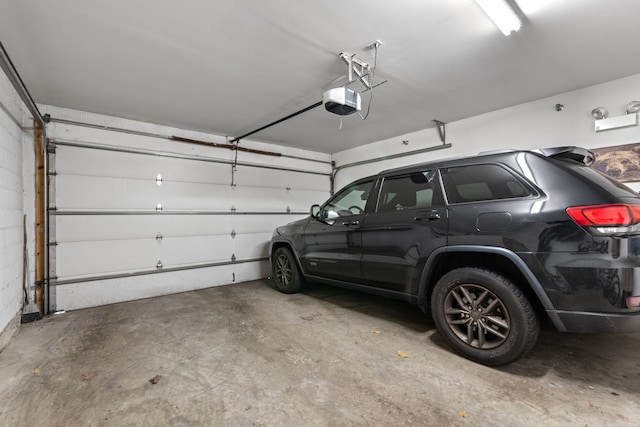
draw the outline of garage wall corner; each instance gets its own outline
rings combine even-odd
[[[30,236],[33,223],[33,209],[25,200],[24,188],[33,183],[32,178],[26,175],[34,170],[24,163],[29,161],[29,157],[25,158],[24,153],[33,147],[33,136],[22,123],[27,121],[26,109],[19,96],[4,73],[0,71],[0,351],[17,328],[24,299],[23,283],[29,277],[33,277],[32,265],[24,271],[24,252],[25,214],[30,215],[26,223]]]

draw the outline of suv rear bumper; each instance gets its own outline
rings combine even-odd
[[[570,311],[553,311],[548,313],[552,319],[558,320],[554,322],[557,328],[563,332],[588,333],[635,333],[640,331],[640,312],[624,313],[601,313]]]

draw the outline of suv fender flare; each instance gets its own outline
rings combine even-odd
[[[419,300],[421,304],[426,304],[427,284],[430,278],[432,269],[439,255],[444,253],[463,252],[489,253],[502,256],[510,260],[523,275],[556,328],[560,331],[567,331],[566,327],[558,315],[549,297],[541,284],[522,259],[514,252],[501,247],[494,247],[470,245],[443,246],[432,252],[427,261],[421,277],[419,292]]]
[[[275,251],[275,247],[278,246],[278,247],[282,246],[286,247],[290,250],[294,257],[296,261],[302,275],[306,278],[306,273],[303,269],[303,265],[298,255],[298,252],[294,249],[294,245],[291,241],[286,239],[271,241],[268,248],[269,268],[273,265],[273,255]]]

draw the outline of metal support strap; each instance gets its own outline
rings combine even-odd
[[[446,123],[435,119],[432,121],[436,124],[439,135],[442,142],[444,145],[446,142]]]

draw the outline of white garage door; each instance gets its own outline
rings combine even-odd
[[[126,146],[75,140],[53,139],[50,146],[50,173],[51,191],[50,214],[50,268],[53,309],[72,309],[263,277],[268,273],[268,243],[275,227],[306,215],[310,205],[327,199],[330,187],[329,162],[316,162],[311,168],[297,169],[283,163],[310,164],[306,161],[249,153],[252,163],[223,158],[229,150],[208,147],[198,148],[196,154],[185,154],[184,143],[172,142],[161,151],[129,145],[137,139],[129,135]],[[154,275],[147,286],[139,277]],[[182,152],[166,150],[173,145]]]

